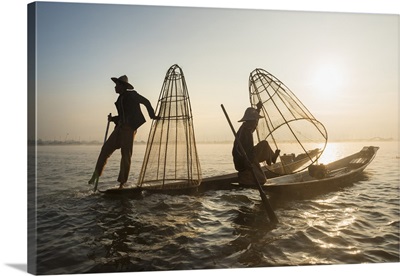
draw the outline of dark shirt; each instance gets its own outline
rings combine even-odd
[[[155,119],[155,115],[154,110],[149,101],[144,97],[139,94],[134,90],[131,91],[127,91],[119,95],[119,96],[115,104],[118,112],[118,116],[113,117],[112,121],[119,125],[119,124],[131,126],[134,130],[138,129],[141,125],[145,123],[146,121],[142,112],[140,108],[140,104],[143,104],[146,108],[151,119]]]
[[[248,128],[245,124],[242,124],[237,133],[237,136],[249,160],[254,160],[255,153],[254,152],[254,147],[253,134],[252,130]],[[240,149],[239,145],[236,139],[235,140],[232,151],[233,158],[235,169],[238,171],[242,171],[247,169],[251,169],[251,164],[247,162],[246,158],[242,153]]]

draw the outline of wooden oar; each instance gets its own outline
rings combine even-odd
[[[112,115],[113,114],[109,113],[108,117],[106,130],[103,144],[104,145],[107,139],[109,128],[110,123],[110,119]],[[96,192],[98,184],[99,178],[99,176],[98,176],[95,181],[94,186],[94,190],[92,191]]]
[[[221,107],[233,133],[237,142],[238,142],[239,148],[245,158],[246,158],[247,162],[251,164],[252,170],[251,170],[255,180],[256,180],[257,185],[263,204],[266,209],[269,218],[271,222],[275,223],[279,223],[278,219],[275,214],[267,197],[264,192],[258,179],[256,175],[254,166],[252,162],[249,159],[240,141],[237,136],[237,134],[222,103],[221,103]]]

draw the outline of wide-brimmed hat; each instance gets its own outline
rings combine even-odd
[[[124,84],[127,88],[128,89],[134,89],[134,88],[128,81],[128,77],[125,75],[123,75],[118,78],[114,77],[111,78],[113,82],[114,81],[116,83],[118,82]]]
[[[237,122],[252,121],[254,121],[264,117],[258,114],[260,113],[254,108],[250,107],[248,108],[247,108],[242,119]]]

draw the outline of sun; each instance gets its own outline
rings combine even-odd
[[[341,91],[343,84],[343,74],[339,67],[333,64],[324,64],[319,67],[315,72],[313,76],[312,83],[311,83],[317,93],[323,95],[321,96],[326,96],[335,95]]]

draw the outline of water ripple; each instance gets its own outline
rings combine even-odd
[[[291,266],[319,264],[341,264],[391,262],[399,262],[399,241],[400,215],[398,185],[398,167],[388,166],[387,157],[393,154],[393,147],[386,144],[361,178],[346,188],[304,199],[272,200],[273,207],[279,219],[279,225],[270,224],[257,189],[240,189],[204,192],[200,195],[171,195],[144,193],[136,198],[106,198],[92,192],[93,186],[88,185],[87,181],[98,153],[96,147],[43,147],[38,159],[41,168],[37,199],[38,267],[39,273],[50,274],[148,271],[278,266]],[[232,170],[230,151],[230,145],[214,145],[209,148],[203,145],[202,150],[206,151],[206,160],[215,160],[216,164],[204,162],[204,172],[219,174]],[[105,179],[112,179],[117,175],[119,160],[115,158],[109,161]],[[359,150],[362,144],[342,144],[345,149]],[[133,160],[133,168],[140,168],[141,161],[140,158]],[[134,149],[143,153],[145,146]]]

